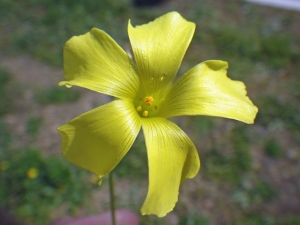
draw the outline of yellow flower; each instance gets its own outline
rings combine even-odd
[[[28,169],[26,174],[29,179],[33,179],[37,178],[38,174],[38,170],[36,168],[32,167]]]
[[[186,134],[176,124],[166,119],[171,117],[185,115],[202,115],[217,116],[235,119],[248,123],[253,123],[257,110],[247,96],[244,84],[238,81],[233,81],[226,76],[227,62],[214,60],[201,63],[189,70],[178,80],[174,81],[183,57],[192,38],[195,28],[195,24],[187,21],[176,12],[171,12],[147,24],[133,27],[129,20],[128,31],[134,55],[134,61],[114,41],[111,37],[101,30],[94,28],[84,35],[71,38],[64,47],[64,80],[58,84],[70,87],[75,85],[118,98],[116,100],[85,113],[58,128],[62,138],[62,149],[64,157],[70,162],[78,166],[86,169],[98,175],[100,179],[111,171],[120,161],[128,151],[142,128],[145,137],[148,156],[149,176],[149,185],[147,197],[141,209],[141,214],[155,214],[160,217],[164,216],[174,208],[178,198],[179,186],[185,179],[195,177],[199,170],[200,164],[198,153],[194,145]]]

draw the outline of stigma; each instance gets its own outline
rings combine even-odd
[[[146,98],[145,96],[145,102],[144,103],[149,106],[151,106],[154,100],[155,99],[151,96],[147,96]]]
[[[158,108],[156,104],[155,105],[155,100],[153,96],[147,96],[143,98],[141,97],[137,98],[137,100],[135,106],[136,110],[141,117],[151,117],[155,115]]]

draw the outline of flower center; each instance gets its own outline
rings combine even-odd
[[[138,99],[135,103],[135,107],[137,111],[141,117],[152,117],[156,115],[158,107],[156,102],[153,96],[147,96],[143,98],[142,97],[138,98]]]

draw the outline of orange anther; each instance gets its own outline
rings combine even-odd
[[[145,97],[145,103],[146,105],[151,106],[153,101],[154,101],[154,98],[151,96],[147,96],[149,97]]]

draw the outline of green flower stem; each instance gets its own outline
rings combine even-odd
[[[115,204],[114,187],[113,176],[113,172],[110,172],[109,177],[109,182],[110,198],[110,203],[111,213],[112,221],[112,225],[117,225],[115,215]]]

